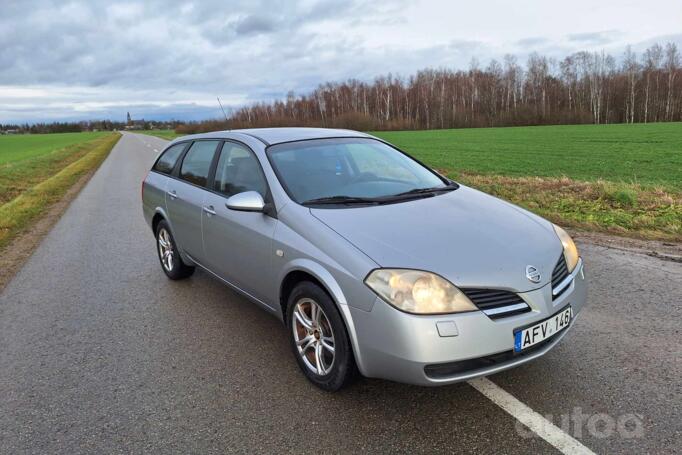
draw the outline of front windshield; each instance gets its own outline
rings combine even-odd
[[[335,138],[279,144],[269,147],[267,152],[271,162],[288,193],[296,202],[304,204],[327,198],[355,198],[372,199],[389,197],[420,189],[447,188],[447,183],[431,171],[399,151],[377,140],[366,138]]]

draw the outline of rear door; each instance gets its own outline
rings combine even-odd
[[[274,282],[271,264],[272,248],[272,240],[277,220],[265,213],[236,211],[226,208],[226,200],[230,196],[247,191],[255,191],[261,194],[267,203],[269,195],[267,183],[259,162],[254,153],[244,145],[228,141],[223,144],[218,160],[211,188],[204,201],[203,228],[205,259],[207,266],[222,278],[265,303],[269,304],[267,295],[271,295],[268,287]]]
[[[162,153],[147,176],[143,184],[143,208],[145,217],[150,224],[159,207],[166,210],[166,187],[171,174],[172,174],[177,162],[188,144],[186,143],[180,143],[169,147]]]
[[[176,243],[181,250],[200,262],[203,260],[203,250],[201,226],[202,218],[202,208],[209,176],[215,153],[220,141],[214,140],[199,140],[193,142],[183,157],[179,167],[174,170],[174,178],[169,179],[166,189],[166,205],[172,226]]]

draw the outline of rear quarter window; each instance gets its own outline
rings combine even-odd
[[[170,174],[174,168],[177,161],[180,156],[186,145],[185,142],[181,144],[177,144],[166,149],[161,156],[157,161],[152,170],[162,173],[166,174]]]

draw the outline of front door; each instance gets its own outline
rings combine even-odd
[[[204,201],[203,226],[204,255],[206,264],[214,273],[256,298],[269,305],[274,305],[267,296],[272,295],[270,287],[273,282],[271,262],[272,248],[272,240],[277,220],[260,212],[245,212],[228,209],[225,204],[228,197],[246,191],[258,191],[265,199],[267,195],[267,186],[265,178],[257,158],[252,151],[243,145],[231,142],[225,142],[220,153],[212,189],[213,193],[208,192]]]

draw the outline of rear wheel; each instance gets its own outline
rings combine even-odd
[[[163,271],[170,279],[175,280],[183,279],[192,275],[195,267],[186,265],[182,260],[180,256],[175,242],[167,222],[163,220],[158,224],[156,232],[157,248],[159,258]]]
[[[337,391],[352,381],[356,375],[356,368],[349,339],[345,325],[335,303],[320,287],[310,282],[302,282],[293,289],[288,299],[287,314],[291,346],[297,362],[303,373],[314,384],[326,391]]]

